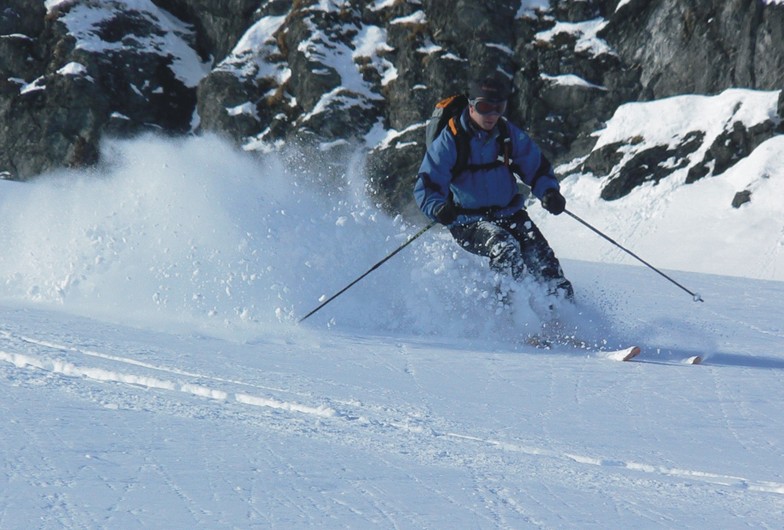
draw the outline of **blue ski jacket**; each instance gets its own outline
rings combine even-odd
[[[416,203],[424,214],[435,221],[434,212],[445,203],[451,191],[455,205],[462,211],[453,224],[463,224],[489,218],[497,218],[509,216],[524,208],[524,197],[519,191],[513,171],[530,187],[534,196],[540,199],[549,188],[560,189],[550,163],[530,137],[518,127],[507,121],[511,147],[509,167],[497,162],[504,152],[497,141],[500,133],[498,125],[491,131],[485,131],[471,124],[467,108],[460,116],[461,124],[470,137],[469,146],[468,167],[455,176],[452,171],[457,161],[457,146],[454,136],[447,126],[431,144],[420,166],[414,189]]]

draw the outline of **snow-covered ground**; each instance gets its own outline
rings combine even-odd
[[[443,229],[435,228],[300,326],[296,320],[404,242],[417,229],[382,215],[364,198],[361,174],[336,183],[317,179],[318,168],[290,168],[271,154],[259,160],[211,136],[172,141],[149,137],[104,145],[104,166],[84,174],[54,174],[27,184],[0,181],[0,397],[4,456],[0,478],[0,528],[630,528],[779,528],[784,517],[784,350],[781,204],[784,146],[774,137],[726,174],[683,187],[676,176],[611,203],[599,203],[596,179],[586,175],[563,183],[572,210],[703,296],[701,304],[653,272],[634,264],[568,216],[551,217],[531,206],[577,289],[577,309],[562,311],[567,331],[591,346],[536,349],[523,340],[542,324],[528,304],[526,286],[515,293],[514,315],[494,300],[495,279],[482,260],[458,250]],[[643,347],[638,363],[606,360],[604,351],[631,343]],[[734,192],[752,185],[752,201],[738,209],[729,206]],[[706,357],[701,366],[681,362],[695,353]]]
[[[0,431],[4,444],[1,528],[551,528],[778,528],[784,515],[782,387],[784,380],[784,330],[781,326],[782,283],[687,274],[685,279],[702,290],[707,301],[699,306],[657,283],[641,269],[570,263],[574,279],[601,301],[609,288],[627,290],[628,297],[607,312],[644,346],[643,363],[614,363],[589,352],[540,350],[486,338],[474,341],[365,331],[327,331],[318,323],[240,343],[192,334],[162,333],[18,305],[3,306],[0,336],[0,398],[4,418]],[[703,366],[684,366],[678,361],[696,352],[711,355]]]

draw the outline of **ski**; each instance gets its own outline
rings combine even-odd
[[[698,365],[703,363],[703,357],[699,355],[690,356],[680,361],[662,361],[637,357],[642,353],[642,349],[638,346],[630,346],[625,348],[614,350],[596,349],[592,348],[588,342],[579,340],[574,337],[560,337],[554,338],[538,335],[531,335],[526,338],[526,343],[537,348],[549,350],[562,346],[579,350],[591,351],[595,352],[595,357],[615,361],[624,362],[635,361],[633,362],[660,364],[675,364]]]
[[[620,361],[630,361],[636,358],[641,352],[641,348],[634,346],[625,349],[612,352],[605,352],[605,355],[610,359]],[[682,360],[680,364],[697,365],[703,363],[703,358],[699,355],[694,355]],[[676,362],[657,361],[642,359],[636,359],[637,362],[643,362],[661,364],[679,364]]]
[[[703,361],[702,356],[696,355],[685,358],[680,361],[674,360],[670,361],[660,360],[654,360],[641,358],[635,359],[640,353],[640,349],[635,347],[636,348],[631,348],[617,352],[611,352],[614,360],[629,361],[633,359],[637,362],[667,365],[675,365],[679,364],[692,365],[700,365]],[[628,352],[628,355],[623,356],[623,352]]]
[[[526,343],[537,348],[550,350],[558,346],[565,346],[568,348],[590,351],[593,349],[589,342],[585,341],[569,336],[552,338],[540,335],[529,335],[526,339]],[[626,348],[615,350],[594,349],[594,350],[600,357],[618,361],[628,361],[638,356],[641,352],[641,348],[637,346],[631,346]]]
[[[619,350],[606,352],[601,352],[602,355],[608,359],[612,360],[625,362],[629,361],[638,356],[641,352],[640,347],[636,346],[632,346],[627,348]]]

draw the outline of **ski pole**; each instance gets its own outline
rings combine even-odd
[[[612,244],[619,248],[645,265],[677,286],[692,296],[693,301],[698,302],[704,302],[699,293],[693,292],[688,289],[661,271],[615,241],[570,211],[565,209],[564,212]]]
[[[298,320],[298,324],[302,322],[318,311],[330,302],[346,291],[395,255],[434,226],[438,222],[434,221],[427,225],[418,232],[412,236],[403,244],[374,265],[367,271],[342,289],[323,302],[307,314]]]

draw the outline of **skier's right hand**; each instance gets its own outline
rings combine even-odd
[[[446,202],[435,209],[434,216],[436,221],[444,225],[448,225],[454,222],[458,215],[458,211],[450,195]]]

